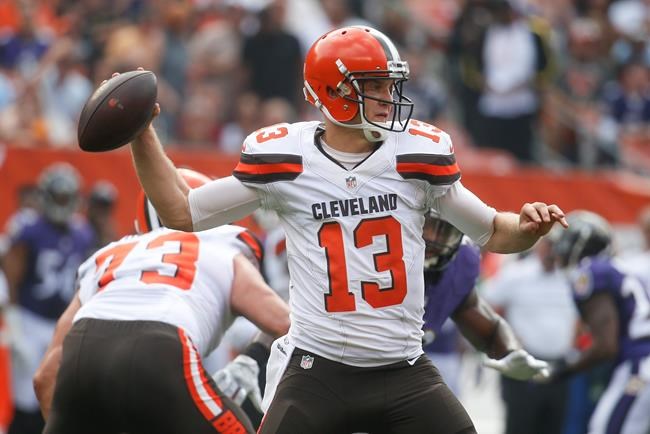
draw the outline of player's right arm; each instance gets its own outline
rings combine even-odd
[[[33,378],[33,387],[40,406],[43,417],[47,420],[50,410],[58,372],[61,363],[63,340],[68,333],[72,326],[72,322],[75,315],[82,305],[78,295],[75,296],[57,323],[52,340]]]
[[[233,177],[228,177],[213,181],[199,188],[200,192],[190,195],[191,190],[164,151],[152,123],[130,145],[137,176],[146,194],[156,209],[157,213],[166,227],[186,231],[201,230],[229,223],[244,217],[259,207],[259,200],[257,194]],[[157,105],[154,112],[154,117],[159,113],[160,109]]]
[[[153,126],[152,121],[144,130],[131,144],[131,151],[136,172],[140,182],[147,196],[154,206],[164,225],[170,228],[188,231],[192,231],[192,221],[188,201],[189,187],[164,151]],[[157,103],[153,115],[153,119],[161,112]]]

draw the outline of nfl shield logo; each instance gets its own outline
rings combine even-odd
[[[311,369],[315,358],[309,355],[303,355],[300,364],[301,368],[306,369]]]
[[[356,177],[355,176],[351,176],[346,178],[346,184],[347,188],[352,189],[356,187],[357,185]]]

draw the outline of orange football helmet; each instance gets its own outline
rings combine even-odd
[[[164,226],[159,218],[153,205],[146,196],[144,190],[140,190],[136,206],[136,218],[134,222],[136,233],[141,234],[146,233]],[[179,167],[178,171],[185,180],[190,188],[197,188],[207,183],[211,180],[208,176],[193,170]]]
[[[413,110],[413,102],[402,94],[402,86],[409,76],[409,67],[406,61],[401,60],[396,47],[386,35],[370,27],[352,26],[334,30],[320,37],[312,46],[306,56],[304,67],[304,92],[306,100],[318,108],[333,123],[346,127],[363,129],[367,140],[376,141],[385,139],[385,131],[405,131]],[[392,119],[386,122],[374,122],[368,119],[365,112],[364,102],[368,98],[392,105]],[[393,79],[392,100],[381,99],[364,94],[363,80]],[[360,121],[356,124],[349,124],[358,114]]]

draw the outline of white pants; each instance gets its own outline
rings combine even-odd
[[[588,434],[605,434],[610,427],[620,434],[648,434],[650,430],[650,355],[638,362],[626,361],[620,364],[615,370],[606,390],[600,399],[590,421]]]
[[[33,387],[33,377],[51,341],[54,331],[56,325],[56,321],[43,318],[25,309],[20,308],[21,328],[21,333],[25,340],[26,347],[29,351],[29,359],[19,361],[12,357],[11,369],[12,379],[12,393],[15,406],[21,410],[29,412],[37,411],[39,407]]]

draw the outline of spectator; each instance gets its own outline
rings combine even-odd
[[[299,43],[296,37],[284,30],[285,0],[276,0],[260,12],[260,28],[258,33],[245,39],[243,49],[243,59],[249,79],[250,88],[263,99],[274,97],[280,97],[297,106],[299,101],[303,99],[301,94],[296,91],[301,88],[302,55]]]
[[[241,150],[243,142],[246,136],[254,131],[261,125],[259,121],[259,97],[255,94],[251,92],[246,92],[239,95],[235,101],[233,119],[225,124],[219,140],[220,146],[223,151],[234,154],[238,154]]]
[[[0,41],[0,66],[16,70],[23,78],[28,78],[36,72],[37,66],[40,59],[46,52],[51,43],[51,39],[40,32],[35,23],[34,10],[26,5],[30,2],[21,2],[20,13],[20,26],[17,31],[5,39]]]
[[[632,61],[621,66],[616,82],[609,83],[604,94],[604,99],[607,115],[613,119],[619,128],[621,134],[632,133],[648,128],[650,121],[650,68],[639,61]]]
[[[536,358],[551,362],[564,359],[572,349],[577,318],[576,310],[571,299],[570,288],[561,272],[556,269],[549,239],[541,239],[535,247],[532,254],[521,260],[505,266],[495,277],[485,283],[482,293],[487,301],[503,312],[505,318],[521,341],[524,349]],[[532,382],[517,382],[502,376],[502,395],[506,408],[505,434],[523,434],[528,433],[557,434],[561,432],[565,413],[567,389],[567,381],[548,384],[539,384]]]
[[[410,74],[410,78],[405,87],[405,91],[410,95],[414,105],[414,109],[413,118],[427,122],[434,123],[444,110],[447,102],[447,93],[444,85],[436,75],[432,74],[427,65],[427,54],[426,50],[414,50],[405,52],[405,59],[409,62]]]
[[[546,123],[542,133],[550,149],[571,163],[589,167],[615,162],[616,156],[614,135],[607,132],[607,125],[600,123],[600,107],[599,103],[604,85],[610,74],[610,66],[603,54],[605,47],[603,30],[599,23],[589,18],[579,18],[571,22],[568,34],[567,57],[558,75],[557,81],[548,94],[544,113]]]
[[[479,145],[506,150],[523,162],[531,163],[535,157],[535,143],[534,128],[540,103],[539,92],[545,77],[550,74],[552,61],[547,44],[547,31],[541,23],[525,19],[511,4],[511,0],[494,0],[493,5],[493,20],[483,37],[480,52],[480,68],[478,72],[482,78],[482,88],[478,103],[478,108],[484,124]]]
[[[214,147],[220,134],[225,110],[225,102],[222,87],[217,84],[212,84],[208,82],[199,82],[190,88],[181,108],[178,130],[178,139],[184,148],[203,148]]]
[[[272,125],[280,123],[289,123],[297,121],[295,111],[286,99],[279,98],[272,98],[265,101],[260,108],[260,125]]]
[[[47,125],[48,142],[53,146],[71,147],[76,145],[76,128],[80,113],[86,101],[93,92],[93,86],[87,75],[82,58],[78,41],[69,39],[60,39],[48,52],[41,65],[42,74],[40,78],[40,102]]]

